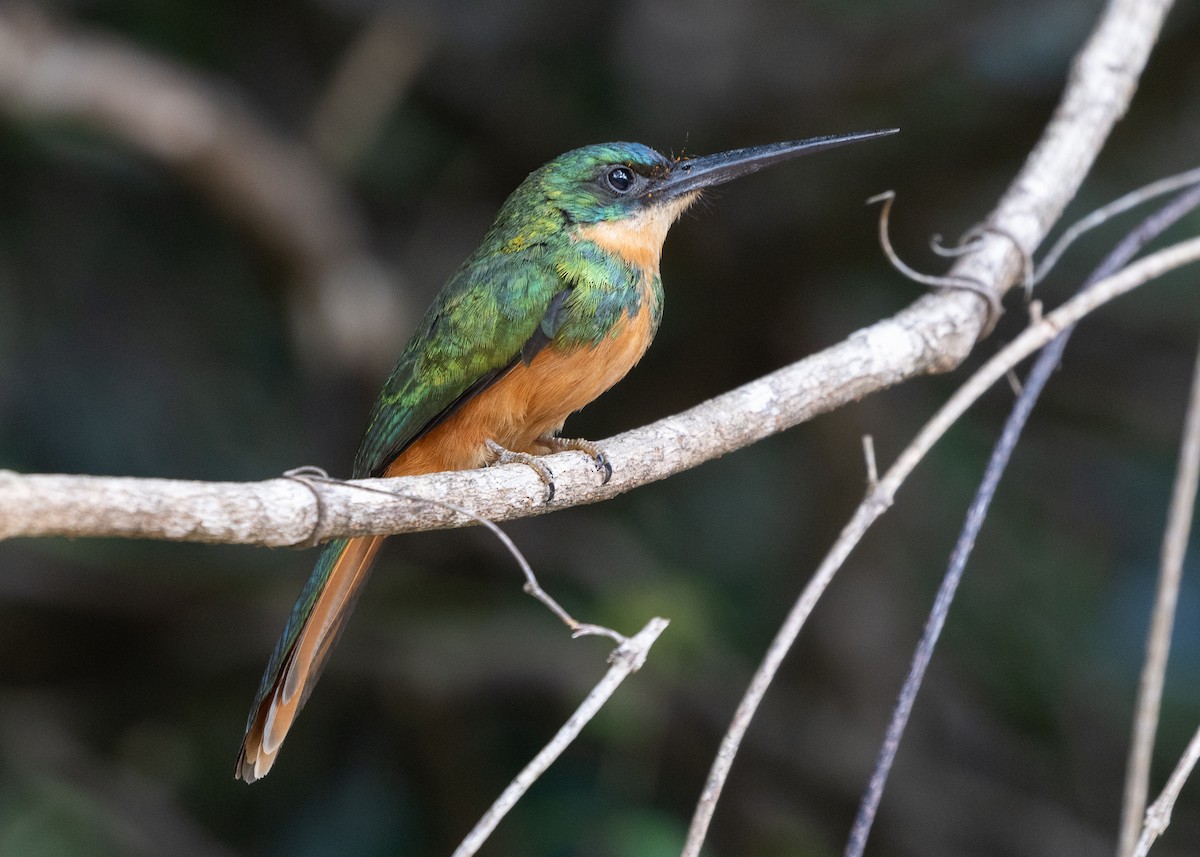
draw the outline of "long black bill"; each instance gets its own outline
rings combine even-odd
[[[681,160],[675,163],[665,176],[652,182],[643,195],[645,199],[665,200],[692,191],[720,184],[795,157],[852,143],[898,133],[899,129],[885,129],[876,131],[817,137],[799,141],[782,142],[733,150],[717,154]]]

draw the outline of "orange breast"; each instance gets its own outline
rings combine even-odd
[[[458,410],[411,445],[385,470],[388,477],[481,467],[492,459],[485,442],[493,440],[508,450],[538,454],[547,451],[536,442],[539,437],[560,429],[567,416],[592,401],[622,378],[637,363],[648,347],[654,334],[649,283],[645,284],[637,316],[623,316],[614,330],[594,346],[563,350],[548,345],[527,365],[519,361],[505,376],[461,406]]]

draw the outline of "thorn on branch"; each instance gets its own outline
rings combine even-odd
[[[1014,369],[1010,369],[1006,372],[1005,376],[1015,397],[1020,397],[1023,391],[1023,385],[1020,379]]]
[[[872,434],[864,434],[862,440],[866,468],[868,491],[874,491],[878,486],[878,475],[875,451]]]

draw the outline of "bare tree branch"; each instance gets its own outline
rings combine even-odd
[[[582,729],[604,705],[624,679],[644,665],[650,648],[668,625],[668,620],[656,617],[650,620],[644,628],[616,649],[610,657],[611,666],[605,675],[551,740],[518,775],[503,792],[453,853],[453,857],[470,857],[476,853],[501,820],[536,780],[553,763],[578,735]]]
[[[542,484],[523,466],[404,479],[404,492],[460,502],[488,518],[500,520],[603,499],[694,466],[916,375],[953,369],[965,357],[985,319],[983,302],[975,295],[959,291],[927,295],[893,317],[857,332],[841,343],[680,414],[604,443],[615,472],[610,484],[597,487],[591,468],[565,466],[573,452],[555,455],[557,497],[548,507],[541,504]],[[5,474],[0,479],[0,538],[21,535],[115,536],[278,545],[302,544],[315,533],[318,538],[454,526],[465,522],[451,513],[426,507],[403,510],[338,489],[327,492],[325,519],[319,522],[307,488],[280,480],[248,484],[233,484]],[[1170,2],[1166,0],[1113,0],[1076,62],[1066,93],[1042,139],[992,214],[977,250],[959,259],[951,273],[1004,291],[1013,284],[1023,266],[1021,250],[1037,246],[1073,195],[1114,122],[1123,114]]]
[[[1200,477],[1200,353],[1198,353],[1180,450],[1178,467],[1162,545],[1156,599],[1148,635],[1146,656],[1141,675],[1129,757],[1117,857],[1130,857],[1135,850],[1148,794],[1150,770],[1180,585]]]
[[[1029,328],[981,367],[932,417],[863,500],[799,596],[766,653],[736,711],[716,757],[696,808],[683,853],[684,857],[698,856],[719,796],[745,732],[775,673],[825,589],[870,526],[893,504],[895,493],[940,437],[960,418],[967,408],[1019,363],[1100,305],[1183,264],[1200,261],[1200,238],[1193,238],[1152,255],[1099,282]]]
[[[829,398],[788,394],[808,389],[816,381],[801,368],[815,363],[830,373],[853,369],[849,364],[809,358],[677,415],[601,442],[613,467],[613,478],[603,486],[584,453],[566,452],[545,458],[556,471],[556,499],[546,503],[544,485],[532,470],[521,464],[467,471],[316,486],[288,478],[251,483],[214,483],[178,480],[0,472],[0,538],[39,536],[151,538],[180,541],[292,546],[335,537],[401,533],[473,524],[472,517],[453,510],[458,505],[490,520],[508,520],[603,500],[747,445],[831,407]],[[1200,239],[1193,239],[1155,253],[1101,282],[1027,330],[996,357],[1018,353],[1017,361],[1042,345],[1062,327],[1131,288],[1200,257]],[[843,348],[869,358],[871,350],[856,351],[855,338],[876,336],[894,321],[868,328],[820,357]],[[393,497],[376,498],[356,488],[361,485],[403,496],[411,502],[398,505]],[[835,389],[843,397],[856,388],[849,377]]]
[[[1161,794],[1146,812],[1145,822],[1133,853],[1132,857],[1146,857],[1150,847],[1169,825],[1174,805],[1183,787],[1195,766],[1200,759],[1200,730],[1196,731],[1186,747]]]
[[[840,344],[671,417],[601,442],[614,471],[610,483],[601,486],[590,462],[582,453],[568,452],[546,458],[555,473],[556,499],[546,504],[544,483],[526,466],[517,465],[376,482],[393,491],[457,503],[493,520],[504,520],[602,500],[726,454],[912,376],[952,367],[968,352],[983,313],[970,295],[948,294],[924,299],[895,317],[857,332]],[[110,536],[286,546],[345,535],[404,532],[465,525],[467,519],[445,510],[418,503],[407,507],[334,486],[323,492],[324,514],[319,522],[309,488],[282,478],[258,483],[206,483],[169,480],[40,475],[24,476],[0,472],[0,536]]]
[[[677,415],[604,442],[615,475],[608,485],[598,487],[590,467],[567,465],[574,452],[555,455],[557,496],[553,504],[542,504],[542,484],[524,466],[410,478],[395,487],[406,493],[460,503],[496,521],[604,499],[717,457],[913,376],[954,369],[969,352],[986,318],[984,302],[970,292],[952,291],[925,296],[892,318],[863,329],[837,345]],[[112,536],[292,546],[316,538],[464,525],[462,517],[425,505],[403,509],[342,489],[325,491],[325,514],[319,519],[308,488],[283,480],[242,484],[0,474],[0,536]],[[1076,61],[1069,86],[1041,142],[990,217],[976,251],[958,259],[950,276],[978,281],[1002,293],[1013,284],[1023,267],[1021,250],[1037,246],[1074,193],[1114,122],[1123,114],[1169,3],[1165,0],[1114,0]],[[29,54],[28,42],[17,41],[15,48],[25,60],[0,67],[0,80],[29,64],[44,71],[33,75],[16,92],[38,90],[31,84],[58,67],[53,52]],[[11,35],[11,16],[0,17],[0,38]],[[46,51],[45,39],[30,42]]]
[[[600,486],[590,460],[582,453],[568,452],[546,457],[556,471],[556,498],[547,504],[542,480],[523,464],[395,479],[378,479],[316,486],[288,478],[251,483],[216,483],[176,480],[0,472],[0,538],[44,536],[154,538],[166,540],[289,546],[341,536],[388,534],[464,526],[473,519],[453,509],[456,504],[490,520],[508,520],[598,501],[670,475],[779,431],[815,413],[817,405],[830,400],[787,395],[785,391],[813,383],[800,369],[809,358],[682,413],[602,442],[615,473],[608,484]],[[984,367],[1006,356],[1000,375],[1059,331],[1110,299],[1174,268],[1200,258],[1200,239],[1191,239],[1155,253],[1104,280],[1031,327]],[[404,496],[406,505],[359,490],[360,485]],[[946,418],[952,423],[967,405],[963,403]],[[923,453],[913,460],[900,457],[909,472]],[[858,337],[881,328],[877,325],[854,336]],[[843,396],[852,383],[839,388]]]

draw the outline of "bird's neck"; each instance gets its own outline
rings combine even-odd
[[[694,201],[698,194],[692,193],[620,218],[578,225],[573,233],[576,239],[591,242],[605,252],[614,255],[646,276],[658,275],[662,248],[669,229],[682,212]]]

